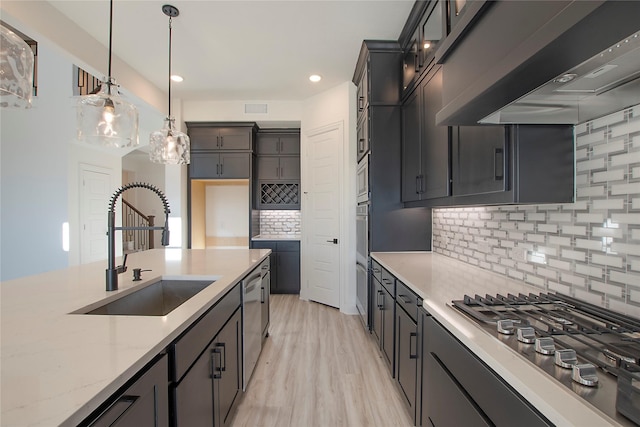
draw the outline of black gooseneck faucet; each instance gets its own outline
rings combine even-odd
[[[131,183],[118,188],[111,197],[108,212],[108,226],[107,230],[108,244],[108,267],[106,270],[106,291],[113,291],[118,289],[118,274],[127,271],[126,262],[127,255],[124,256],[123,264],[119,266],[115,266],[115,231],[120,230],[162,230],[162,235],[161,244],[166,247],[169,243],[168,216],[170,212],[168,201],[163,193],[153,185],[145,183]],[[147,227],[141,226],[135,227],[115,227],[115,205],[118,198],[123,192],[132,188],[144,188],[152,191],[158,195],[164,205],[165,223],[163,227]]]

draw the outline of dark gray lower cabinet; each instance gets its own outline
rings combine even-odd
[[[269,309],[270,301],[270,271],[262,278],[261,291],[261,316],[262,336],[264,340],[268,335],[268,330],[270,322],[270,307]]]
[[[488,367],[433,318],[421,310],[422,339],[422,375],[421,420],[422,426],[548,426],[552,424]]]
[[[271,286],[271,293],[276,294],[300,294],[300,241],[251,241],[252,248],[259,249],[271,249],[272,253],[270,258]]]
[[[374,275],[371,280],[373,304],[372,319],[372,331],[379,345],[382,355],[388,366],[393,377],[395,372],[394,365],[394,355],[395,333],[394,329],[395,321],[395,301],[393,296],[386,287],[382,285]],[[391,291],[395,293],[392,287]]]
[[[242,390],[242,351],[241,282],[232,289],[170,346],[172,358],[169,374],[172,383],[170,387],[172,406],[172,420],[174,426],[228,426]]]
[[[149,366],[144,368],[139,375],[132,379],[133,383],[127,386],[124,390],[119,392],[94,414],[80,424],[80,426],[105,427],[109,426],[118,427],[136,427],[140,426],[169,427],[168,380],[167,382],[168,360],[167,354],[162,354]]]
[[[210,344],[209,344],[174,390],[175,395],[175,420],[177,426],[226,426],[230,425],[233,406],[242,389],[241,361],[241,311],[239,308]]]
[[[419,339],[417,320],[415,316],[417,309],[416,300],[406,302],[411,305],[412,311],[411,316],[404,308],[405,301],[400,294],[401,285],[398,285],[396,303],[396,318],[395,322],[396,330],[396,351],[395,355],[396,371],[396,378],[404,401],[408,409],[413,422],[416,423],[416,411],[418,375]]]

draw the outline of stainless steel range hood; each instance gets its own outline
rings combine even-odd
[[[481,120],[480,123],[493,124],[506,124],[511,123],[532,124],[575,124],[590,120],[640,103],[640,32],[635,32],[584,62],[564,72],[545,84]]]

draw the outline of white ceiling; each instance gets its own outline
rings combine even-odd
[[[413,5],[413,0],[295,0],[283,1],[261,0],[256,1],[154,0],[114,0],[112,52],[137,70],[159,88],[166,91],[168,83],[168,17],[160,10],[163,4],[172,4],[180,10],[180,15],[173,19],[173,72],[184,77],[184,83],[172,83],[172,96],[188,100],[206,99],[225,100],[302,100],[342,83],[351,80],[362,40],[367,39],[396,40]],[[107,47],[109,30],[109,0],[73,1],[50,0],[51,4]],[[324,78],[320,83],[313,84],[307,78],[315,72]],[[119,72],[115,67],[111,72],[116,79]]]

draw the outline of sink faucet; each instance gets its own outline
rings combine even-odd
[[[118,289],[118,275],[126,271],[126,254],[122,265],[118,266],[115,265],[115,231],[120,230],[162,230],[161,244],[166,247],[169,243],[168,216],[170,212],[168,201],[163,193],[153,185],[145,183],[131,183],[123,186],[115,191],[110,200],[108,215],[108,225],[107,229],[108,247],[108,267],[106,270],[106,291],[113,291]],[[143,226],[125,227],[115,227],[115,205],[118,198],[123,192],[132,188],[145,188],[152,191],[158,195],[164,205],[165,223],[163,227],[147,227]]]

